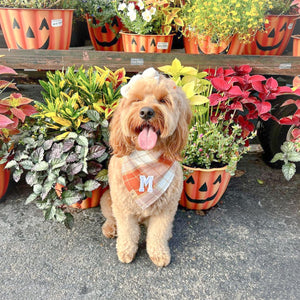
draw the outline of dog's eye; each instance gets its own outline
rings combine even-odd
[[[161,98],[160,100],[159,98],[159,103],[164,104],[168,103],[168,99],[166,98]]]

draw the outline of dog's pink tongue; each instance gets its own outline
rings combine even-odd
[[[153,128],[149,127],[145,127],[140,133],[138,137],[138,143],[141,149],[146,150],[150,150],[154,148],[156,144],[157,140],[157,135]]]

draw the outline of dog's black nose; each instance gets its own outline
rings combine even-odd
[[[139,112],[141,118],[145,120],[149,120],[155,115],[155,111],[152,108],[148,107],[144,107],[140,110],[140,114]]]

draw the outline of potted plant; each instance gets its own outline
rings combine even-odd
[[[85,1],[77,1],[77,9],[85,16],[91,41],[95,49],[95,50],[108,51],[122,51],[123,49],[122,43],[119,32],[120,32],[123,26],[120,20],[117,16],[116,10],[114,6],[121,2],[118,0],[113,1],[99,0],[89,0]]]
[[[173,36],[172,29],[184,24],[179,16],[180,7],[176,7],[175,0],[170,1],[164,0],[154,1],[140,0],[136,1],[126,0],[116,6],[116,11],[124,26],[128,32],[121,32],[124,50],[126,52],[140,52],[163,53],[167,53],[171,51]]]
[[[29,0],[0,0],[0,20],[5,40],[8,48],[15,49],[58,49],[65,50],[69,48],[72,30],[73,6],[74,0],[45,0],[41,1]]]
[[[183,32],[185,43],[185,48],[187,53],[202,53],[209,54],[226,52],[233,37],[237,34],[239,39],[243,42],[247,42],[256,32],[263,29],[265,18],[265,14],[269,6],[269,1],[248,0],[244,1],[220,1],[210,0],[206,1],[198,0],[187,0],[182,2],[182,8],[180,14],[184,22],[184,27]]]
[[[27,117],[36,112],[33,106],[29,104],[32,100],[28,98],[24,97],[19,93],[12,93],[8,96],[0,99],[0,199],[4,196],[7,190],[9,182],[10,176],[10,170],[5,168],[8,160],[12,158],[12,153],[14,146],[12,139],[14,135],[19,133],[22,125]],[[6,88],[17,89],[15,83],[4,80],[0,80],[0,95]],[[14,70],[6,66],[0,65],[0,74],[17,74]]]
[[[69,67],[65,72],[47,73],[48,81],[39,81],[44,90],[42,94],[46,103],[36,102],[37,113],[28,123],[23,126],[23,134],[16,137],[17,148],[13,160],[9,161],[6,167],[15,169],[13,173],[15,181],[18,181],[23,174],[27,184],[32,187],[32,191],[25,203],[35,202],[38,208],[42,209],[46,219],[62,222],[71,227],[73,220],[69,207],[74,204],[77,208],[86,198],[98,197],[98,205],[102,191],[97,190],[100,186],[104,189],[107,184],[107,165],[109,157],[108,138],[108,121],[117,105],[120,97],[120,90],[122,83],[126,81],[124,68],[113,72],[106,68],[102,69],[97,67],[86,70],[81,67],[75,72],[73,67]]]
[[[269,0],[270,3],[268,11],[266,13],[266,21],[264,31],[257,32],[250,41],[252,43],[246,44],[244,48],[239,50],[240,52],[235,54],[256,55],[282,55],[287,46],[293,32],[297,19],[299,15],[299,1],[287,0]]]
[[[179,63],[173,61],[172,66],[165,66],[159,69],[169,75],[185,89],[187,94],[202,96],[196,101],[192,101],[194,116],[191,125],[187,146],[183,153],[183,165],[188,172],[201,171],[200,179],[196,179],[196,175],[191,172],[184,183],[184,188],[180,204],[191,209],[207,209],[216,204],[224,192],[230,179],[230,175],[234,174],[239,160],[248,150],[249,140],[255,136],[256,132],[253,120],[274,118],[271,113],[271,101],[279,95],[292,92],[291,87],[280,87],[274,78],[267,79],[261,75],[250,75],[251,67],[247,65],[226,69],[221,68],[204,70],[208,75],[198,81],[198,70],[184,67]],[[203,79],[211,83],[212,89],[208,87],[207,83],[203,84]],[[208,170],[212,171],[213,176],[208,175]],[[185,83],[190,81],[188,90]],[[210,100],[206,102],[203,96]]]
[[[285,141],[281,147],[281,152],[279,152],[275,155],[271,161],[273,163],[277,162],[278,161],[283,161],[282,170],[283,176],[284,174],[285,179],[289,181],[295,174],[296,172],[296,162],[300,162],[300,129],[298,128],[293,128],[291,131],[291,135],[289,140]],[[300,123],[299,121],[299,125],[300,127]]]

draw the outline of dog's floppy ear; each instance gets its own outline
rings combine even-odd
[[[121,113],[122,99],[117,109],[114,111],[112,119],[110,125],[110,136],[109,141],[111,148],[112,146],[113,154],[119,157],[121,157],[129,154],[129,150],[128,147],[130,143],[130,138],[124,136],[122,131],[121,128]]]
[[[186,98],[185,94],[181,91],[179,92],[178,92],[180,99],[181,104],[179,108],[181,113],[179,121],[176,129],[172,136],[167,139],[166,148],[166,156],[168,156],[173,159],[181,160],[181,153],[184,148],[186,144],[189,132],[189,125],[191,121],[192,116],[192,112],[190,106],[189,100]]]

